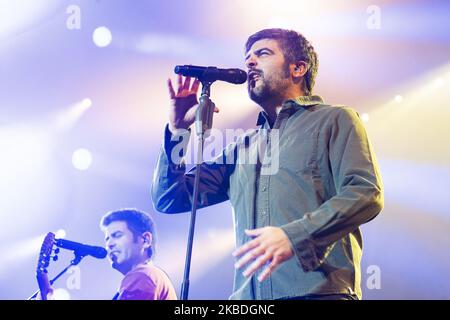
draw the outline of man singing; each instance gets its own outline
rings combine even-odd
[[[281,29],[264,29],[250,36],[245,44],[245,62],[248,73],[248,91],[250,98],[262,108],[257,121],[258,128],[224,149],[217,162],[202,162],[198,199],[200,208],[230,200],[234,213],[237,249],[232,253],[236,258],[233,299],[358,299],[362,297],[360,281],[361,277],[362,238],[359,226],[373,219],[383,208],[383,190],[377,163],[363,126],[356,112],[347,107],[327,105],[319,96],[312,94],[318,69],[317,54],[308,40],[298,32]],[[177,144],[187,145],[197,103],[198,81],[179,76],[176,90],[169,79],[170,111],[169,122],[165,130],[165,138],[155,172],[152,190],[152,198],[156,209],[166,214],[190,211],[196,167],[186,173],[185,162],[174,159],[179,153],[173,151]],[[242,148],[251,151],[258,148],[258,141],[265,141],[261,159],[252,164],[240,159]],[[277,170],[266,170],[276,159]]]
[[[155,254],[156,242],[156,231],[154,222],[150,215],[145,212],[134,209],[120,209],[108,213],[101,219],[100,226],[104,232],[107,252],[112,267],[124,275],[118,291],[113,298],[115,300],[176,300],[177,298],[174,287],[166,273],[152,262]],[[38,299],[54,299],[53,293],[54,289],[50,288],[48,296],[42,297],[39,292]]]

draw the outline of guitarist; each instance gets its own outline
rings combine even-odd
[[[120,209],[122,210],[112,211],[108,213],[101,219],[100,226],[105,234],[106,249],[113,268],[125,275],[113,300],[176,300],[177,298],[175,290],[169,278],[165,272],[153,264],[152,260],[155,254],[156,235],[154,222],[149,214],[135,209]],[[49,288],[47,298],[50,299],[53,289]]]

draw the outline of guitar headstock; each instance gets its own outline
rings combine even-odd
[[[36,270],[36,276],[41,294],[42,299],[45,300],[47,299],[47,295],[51,289],[47,273],[47,267],[49,266],[50,260],[55,242],[55,234],[49,232],[46,236],[41,246],[39,257]]]

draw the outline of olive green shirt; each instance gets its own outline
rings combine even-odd
[[[258,119],[258,128],[243,135],[224,149],[221,155],[212,162],[202,162],[201,167],[198,208],[202,208],[229,200],[233,209],[236,244],[237,248],[250,240],[243,230],[271,226],[279,227],[284,230],[292,245],[294,257],[280,264],[267,280],[260,282],[253,276],[246,279],[239,270],[235,272],[233,293],[229,299],[284,299],[315,294],[348,294],[361,298],[361,272],[362,238],[359,226],[371,220],[381,211],[383,204],[382,184],[375,156],[368,140],[365,129],[356,112],[347,107],[326,105],[319,96],[303,96],[284,103],[273,125],[268,122],[267,114],[261,112]],[[186,163],[172,160],[173,151],[183,154],[190,137],[190,131],[173,136],[166,125],[165,139],[155,171],[152,189],[152,197],[155,208],[164,213],[190,212],[196,166],[186,173]],[[259,151],[262,156],[256,161],[249,160]]]

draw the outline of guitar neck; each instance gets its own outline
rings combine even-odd
[[[37,279],[38,284],[41,297],[42,300],[47,300],[48,294],[52,291],[48,277],[46,273],[42,272],[41,274],[38,273],[36,277]]]

